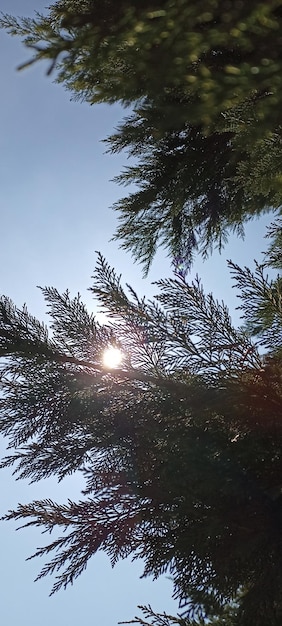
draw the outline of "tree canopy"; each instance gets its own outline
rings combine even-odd
[[[115,133],[107,139],[108,152],[115,153],[125,150],[132,159],[134,164],[127,166],[115,180],[122,185],[133,185],[133,191],[114,205],[118,213],[119,225],[115,236],[121,243],[121,247],[131,252],[136,260],[142,262],[146,275],[158,245],[164,245],[175,262],[189,267],[196,251],[205,257],[215,247],[221,248],[226,241],[230,232],[234,231],[240,236],[244,234],[244,222],[263,211],[273,209],[279,210],[282,200],[281,171],[281,130],[259,139],[253,139],[254,114],[252,102],[228,117],[222,127],[207,136],[202,127],[189,124],[189,101],[176,94],[164,97],[160,96],[153,104],[147,100],[119,125]],[[240,116],[246,122],[242,129],[240,123]]]
[[[262,211],[281,208],[281,118],[282,102],[281,25],[282,9],[279,1],[204,0],[197,2],[182,0],[145,0],[141,2],[104,0],[60,0],[50,6],[46,15],[36,14],[33,19],[3,16],[0,24],[10,33],[21,37],[27,46],[34,50],[34,56],[24,66],[42,59],[50,61],[49,71],[56,70],[56,80],[64,84],[76,97],[90,102],[121,103],[134,109],[133,115],[123,121],[118,131],[108,139],[109,151],[125,150],[137,160],[116,179],[123,184],[132,183],[139,188],[116,204],[121,222],[115,236],[125,249],[130,249],[135,259],[142,262],[146,274],[158,245],[164,245],[175,259],[182,258],[189,266],[196,251],[207,254],[213,245],[221,247],[230,231],[243,232],[243,222]]]
[[[112,563],[127,556],[145,559],[144,575],[158,576],[169,571],[174,581],[175,594],[188,618],[220,614],[226,604],[243,591],[239,607],[240,625],[263,624],[278,626],[281,622],[282,605],[281,532],[281,302],[280,279],[267,279],[259,266],[254,274],[230,264],[240,291],[246,328],[234,329],[225,306],[204,293],[199,281],[189,285],[181,274],[158,283],[159,293],[152,302],[138,297],[132,288],[124,289],[118,276],[99,255],[92,290],[108,316],[109,322],[102,326],[86,310],[79,297],[71,299],[68,293],[61,295],[53,288],[42,289],[52,319],[51,333],[24,309],[17,309],[7,297],[1,299],[0,350],[2,358],[1,385],[1,433],[8,438],[11,454],[3,461],[2,466],[14,465],[18,477],[37,481],[52,474],[61,478],[79,468],[85,475],[85,489],[81,501],[57,504],[50,500],[21,504],[5,517],[50,530],[60,528],[63,533],[35,553],[41,556],[56,552],[39,576],[56,573],[53,592],[71,582],[86,568],[88,559],[100,548],[108,554]],[[120,348],[123,356],[122,366],[113,369],[105,368],[102,360],[103,350],[110,345]],[[257,330],[256,318],[266,311],[264,324]],[[259,344],[269,347],[264,355],[260,353]],[[252,325],[255,342],[250,336]]]
[[[117,3],[112,0],[60,0],[51,5],[46,16],[37,15],[34,19],[17,20],[8,16],[4,17],[2,23],[11,33],[23,36],[25,43],[36,51],[34,59],[49,59],[58,63],[59,80],[90,102],[99,101],[133,103],[138,99],[147,96],[154,98],[160,91],[178,88],[191,95],[189,118],[191,123],[209,125],[224,111],[247,99],[254,91],[267,96],[259,105],[260,117],[273,125],[273,118],[281,120],[281,39],[281,1],[273,0],[266,3],[255,0],[245,3],[240,0],[202,0],[199,4],[189,0],[143,0],[137,3],[131,0],[123,0]]]
[[[134,160],[117,178],[118,182],[136,186],[116,206],[121,220],[115,237],[144,264],[145,273],[160,242],[169,249],[175,268],[175,277],[157,282],[158,295],[152,302],[138,296],[99,255],[92,290],[109,319],[103,326],[87,311],[80,298],[47,287],[42,289],[52,321],[50,329],[5,297],[0,300],[0,431],[8,440],[10,450],[1,467],[13,466],[18,477],[35,481],[53,475],[60,479],[80,469],[86,481],[80,502],[55,503],[50,499],[20,505],[5,516],[58,534],[33,555],[48,557],[38,578],[55,573],[53,592],[75,581],[97,550],[104,550],[113,562],[128,556],[144,559],[144,576],[170,573],[184,618],[168,617],[144,608],[144,620],[137,618],[139,624],[195,626],[210,618],[215,625],[254,626],[280,626],[282,615],[281,523],[282,519],[281,449],[281,339],[282,290],[281,275],[269,279],[266,268],[281,270],[281,219],[270,228],[271,245],[263,264],[252,271],[229,263],[241,300],[243,326],[235,329],[225,305],[204,292],[199,278],[190,285],[184,276],[196,250],[206,255],[212,246],[221,246],[231,229],[242,234],[244,222],[262,211],[281,208],[281,21],[282,13],[280,1],[178,0],[120,0],[60,0],[49,7],[45,16],[36,13],[33,19],[3,16],[0,25],[13,35],[20,36],[35,56],[23,66],[47,59],[49,71],[77,97],[89,102],[120,103],[131,110],[107,141],[109,152],[127,151]],[[122,364],[112,369],[103,363],[104,350],[111,346],[121,350]]]

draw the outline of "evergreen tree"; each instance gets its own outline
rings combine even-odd
[[[205,295],[198,279],[190,286],[185,279],[185,270],[197,248],[205,254],[212,243],[220,246],[230,228],[240,230],[245,219],[264,210],[281,207],[281,120],[280,1],[220,2],[160,1],[60,0],[49,8],[47,16],[18,20],[4,15],[0,24],[12,34],[19,35],[36,52],[30,63],[42,59],[50,60],[49,72],[57,68],[57,80],[87,102],[120,102],[135,109],[108,141],[110,152],[126,149],[140,160],[121,174],[118,181],[138,184],[139,190],[117,204],[122,220],[116,236],[148,267],[157,246],[162,240],[174,257],[176,278],[158,282],[159,293],[151,303],[139,298],[132,288],[124,289],[117,274],[99,257],[92,290],[109,316],[109,322],[102,326],[86,310],[79,296],[73,299],[50,288],[42,289],[52,318],[51,331],[4,296],[0,305],[0,347],[1,365],[0,432],[8,438],[11,452],[1,465],[14,466],[19,478],[38,480],[55,474],[59,479],[80,468],[85,477],[85,489],[79,503],[56,504],[52,500],[36,501],[9,512],[5,519],[20,519],[49,531],[60,528],[63,532],[35,555],[56,554],[38,576],[56,573],[53,592],[73,581],[85,568],[90,557],[102,548],[114,563],[125,556],[145,559],[144,576],[169,572],[184,613],[181,619],[153,613],[150,608],[143,614],[154,624],[200,624],[207,615],[215,625],[280,626],[282,614],[281,524],[282,514],[281,455],[281,277],[267,278],[265,266],[281,269],[281,222],[271,227],[272,244],[263,265],[253,273],[229,263],[242,298],[243,328],[234,329],[225,306]],[[122,366],[112,369],[104,365],[103,353],[111,345],[122,350]]]
[[[282,70],[280,57],[281,1],[273,0],[264,3],[254,0],[248,2],[223,0],[195,2],[184,0],[145,0],[141,2],[106,0],[59,0],[50,6],[46,16],[36,14],[34,19],[3,16],[0,25],[14,35],[21,36],[26,45],[35,51],[34,57],[24,66],[41,59],[50,60],[49,71],[57,69],[57,77],[76,97],[90,102],[121,103],[135,109],[133,115],[123,121],[118,130],[108,141],[110,153],[124,149],[139,160],[117,177],[118,182],[137,184],[137,191],[122,199],[115,207],[119,211],[120,224],[115,236],[143,265],[146,274],[158,245],[164,245],[177,262],[189,265],[198,250],[206,256],[214,244],[220,248],[231,229],[242,234],[244,221],[265,210],[281,208],[281,116]]]
[[[220,250],[232,230],[242,236],[244,232],[244,222],[265,210],[279,209],[282,201],[281,168],[281,130],[258,139],[252,135],[255,124],[253,103],[249,103],[226,115],[217,131],[206,136],[200,126],[193,126],[185,121],[189,116],[189,100],[175,93],[165,97],[160,96],[153,104],[146,99],[131,116],[125,119],[107,141],[109,152],[114,153],[126,150],[128,155],[133,158],[133,165],[128,167],[114,180],[123,185],[133,184],[136,190],[117,202],[114,208],[118,211],[119,225],[115,236],[121,243],[121,247],[131,252],[136,260],[142,263],[146,275],[158,245],[164,245],[176,263],[191,265],[195,252],[199,252],[205,257],[216,245]]]
[[[259,106],[260,117],[268,128],[281,119],[281,58],[280,51],[281,1],[271,0],[265,3],[254,0],[248,2],[221,0],[214,2],[207,0],[196,3],[191,0],[144,0],[137,2],[130,0],[122,0],[118,3],[113,0],[59,0],[51,5],[45,17],[37,13],[34,19],[17,20],[10,16],[3,16],[2,25],[13,34],[22,36],[26,44],[35,50],[34,60],[49,59],[53,68],[58,61],[58,78],[79,95],[91,102],[101,101],[131,103],[145,96],[154,97],[165,90],[183,89],[191,95],[189,119],[191,123],[209,125],[224,111],[249,98],[254,91],[266,96]]]
[[[61,478],[78,469],[85,473],[85,489],[81,501],[58,504],[49,499],[21,505],[6,515],[6,519],[19,519],[47,530],[61,529],[61,534],[35,554],[42,556],[54,554],[39,576],[56,573],[53,592],[71,582],[84,570],[90,557],[100,549],[108,554],[112,563],[127,556],[145,559],[144,574],[156,577],[166,571],[173,577],[175,595],[188,619],[203,619],[203,614],[219,618],[227,602],[238,599],[238,592],[243,591],[238,608],[240,626],[280,626],[282,609],[281,524],[281,360],[277,330],[281,315],[281,304],[278,298],[269,298],[266,306],[273,308],[264,329],[260,326],[257,344],[250,339],[249,324],[259,313],[262,299],[276,288],[277,279],[261,279],[261,268],[258,275],[231,265],[241,289],[243,312],[249,328],[237,330],[233,327],[226,307],[204,293],[199,280],[189,286],[182,275],[159,282],[156,300],[147,302],[130,288],[126,291],[114,271],[99,256],[92,290],[108,315],[109,322],[103,326],[88,314],[79,297],[72,300],[67,292],[61,296],[55,289],[43,288],[52,320],[51,333],[24,309],[18,309],[6,298],[1,299],[0,352],[2,359],[1,433],[8,438],[11,454],[3,461],[2,466],[14,466],[18,477],[37,481],[52,474]],[[103,350],[110,345],[120,348],[123,356],[122,366],[113,369],[103,366]],[[259,354],[259,344],[265,340],[268,346],[267,354]]]

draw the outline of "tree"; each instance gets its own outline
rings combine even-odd
[[[114,271],[99,256],[93,291],[109,314],[109,323],[101,327],[79,300],[45,287],[43,291],[53,320],[51,333],[24,309],[20,310],[6,298],[1,299],[0,336],[1,371],[0,430],[9,440],[11,452],[2,466],[15,466],[19,477],[37,480],[53,474],[61,478],[79,468],[87,481],[80,501],[59,505],[48,499],[20,506],[5,517],[50,530],[61,528],[64,532],[36,553],[43,556],[56,551],[39,576],[56,573],[55,591],[73,581],[85,568],[90,557],[102,548],[113,562],[128,555],[145,558],[144,576],[170,572],[186,620],[203,620],[204,614],[224,623],[225,617],[242,626],[280,625],[282,612],[281,579],[281,277],[269,280],[260,266],[254,274],[230,264],[241,293],[245,328],[233,329],[226,307],[203,293],[199,280],[189,286],[185,279],[185,263],[190,261],[194,250],[222,240],[230,227],[239,228],[247,217],[281,203],[281,72],[279,27],[281,19],[281,2],[173,2],[114,3],[110,0],[67,0],[54,3],[45,18],[37,14],[33,20],[2,17],[2,26],[35,50],[34,60],[47,59],[58,77],[74,94],[91,102],[120,102],[135,109],[109,140],[110,150],[126,149],[141,161],[120,176],[121,182],[136,182],[142,188],[119,205],[123,221],[118,234],[148,266],[161,236],[173,255],[177,273],[174,279],[159,282],[159,294],[153,303],[139,298],[131,288],[126,293]],[[123,367],[110,370],[103,367],[102,352],[109,344],[122,349]],[[281,266],[281,226],[275,226],[271,251],[265,263]]]
[[[125,170],[117,180],[122,183],[135,183],[139,189],[117,203],[121,223],[115,236],[124,248],[131,250],[135,259],[142,262],[146,274],[158,245],[163,244],[176,261],[189,265],[197,251],[207,254],[213,245],[221,247],[231,229],[242,234],[244,221],[263,211],[281,207],[281,75],[280,45],[281,3],[277,0],[264,3],[254,0],[247,3],[227,0],[194,2],[185,0],[145,0],[137,3],[127,0],[117,3],[111,0],[59,0],[50,7],[46,16],[36,14],[35,19],[18,19],[4,15],[0,24],[13,35],[21,36],[26,45],[35,51],[34,57],[24,66],[41,59],[50,60],[49,72],[57,68],[57,77],[75,96],[90,102],[121,103],[134,109],[133,116],[125,119],[114,136],[109,138],[109,152],[125,149],[140,161]]]
[[[273,121],[281,120],[281,71],[280,46],[281,4],[278,0],[270,0],[267,4],[254,0],[247,3],[203,0],[200,4],[185,0],[144,0],[138,3],[127,0],[117,3],[112,0],[59,0],[50,6],[46,17],[37,13],[34,19],[17,20],[8,16],[3,16],[2,25],[12,33],[23,37],[26,45],[35,50],[35,55],[31,62],[42,59],[50,60],[53,68],[58,61],[58,78],[79,95],[91,102],[99,101],[133,103],[145,96],[152,98],[164,90],[180,89],[191,95],[190,112],[190,123],[210,125],[221,113],[249,98],[253,92],[265,94],[266,99],[259,104],[260,117],[273,129]]]
[[[164,97],[160,96],[153,104],[147,100],[129,117],[125,119],[107,141],[109,152],[114,153],[126,150],[129,157],[133,157],[133,165],[128,167],[114,180],[124,185],[134,184],[134,191],[117,202],[114,208],[118,211],[119,225],[115,236],[121,243],[121,247],[131,252],[136,260],[142,263],[146,275],[158,245],[165,245],[175,263],[189,267],[196,252],[200,252],[205,258],[214,246],[220,249],[233,229],[239,236],[244,234],[244,222],[270,208],[280,209],[282,199],[281,174],[281,131],[259,139],[252,137],[254,125],[254,106],[250,103],[228,115],[218,131],[205,135],[201,126],[194,126],[186,122],[189,117],[189,101],[177,94]]]
[[[51,333],[24,309],[17,309],[6,297],[1,300],[0,346],[2,365],[1,431],[9,440],[11,454],[3,462],[3,466],[15,465],[18,477],[36,480],[52,475],[61,477],[80,468],[87,483],[79,503],[56,504],[50,500],[32,502],[8,513],[5,519],[21,519],[28,525],[35,525],[49,531],[59,528],[63,533],[35,553],[41,556],[56,552],[39,576],[57,573],[53,591],[72,582],[86,567],[88,559],[100,548],[109,555],[113,563],[128,555],[145,560],[144,576],[169,572],[174,582],[175,595],[180,601],[187,619],[202,619],[202,615],[220,616],[227,602],[237,599],[240,592],[238,619],[241,626],[262,625],[279,626],[282,612],[281,523],[282,502],[281,493],[281,304],[279,279],[267,280],[259,266],[254,274],[230,264],[241,291],[243,311],[249,328],[236,330],[232,325],[226,307],[204,293],[199,281],[189,286],[181,274],[158,283],[159,293],[154,301],[141,300],[130,287],[125,291],[118,276],[99,255],[92,290],[108,315],[109,322],[102,326],[88,313],[78,297],[71,300],[68,293],[61,295],[54,289],[42,289],[52,318]],[[103,366],[102,353],[109,344],[119,347],[123,355],[122,367],[110,370]],[[254,342],[250,337],[249,330],[267,297],[271,315]],[[267,354],[259,354],[259,343],[268,345]]]

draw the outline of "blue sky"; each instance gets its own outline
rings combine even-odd
[[[100,141],[113,131],[123,113],[119,107],[95,106],[70,101],[70,94],[46,76],[44,66],[35,67],[19,73],[14,68],[30,55],[17,41],[0,32],[0,71],[2,90],[0,104],[1,144],[0,187],[1,244],[0,249],[0,290],[20,305],[26,302],[30,311],[41,319],[44,314],[44,305],[37,285],[52,285],[63,291],[68,287],[74,296],[79,290],[90,309],[95,310],[95,305],[87,288],[91,285],[91,276],[95,263],[95,250],[100,250],[110,262],[137,291],[151,296],[155,291],[150,282],[170,274],[170,263],[163,252],[159,252],[147,280],[142,279],[141,269],[132,263],[131,256],[119,250],[117,243],[108,243],[115,229],[115,216],[110,207],[125,191],[108,181],[119,173],[125,162],[125,155],[111,156],[103,154],[105,148]],[[159,581],[139,580],[143,564],[124,561],[112,571],[108,559],[102,555],[93,558],[85,574],[80,577],[74,586],[52,598],[48,597],[52,581],[48,579],[32,583],[42,564],[38,561],[24,561],[45,540],[34,530],[15,532],[13,524],[2,524],[0,534],[1,556],[0,577],[2,594],[0,618],[3,624],[29,626],[47,625],[77,626],[78,622],[110,626],[135,615],[137,604],[151,604],[155,609],[176,612],[177,608],[170,598],[172,585],[165,576]],[[226,267],[226,259],[231,258],[237,263],[250,265],[266,247],[262,237],[270,216],[266,216],[247,225],[245,242],[233,238],[220,257],[217,253],[205,263],[196,261],[192,274],[199,273],[206,288],[228,304],[238,322],[240,316],[234,311],[236,303]],[[36,498],[50,497],[59,501],[77,497],[81,485],[77,475],[58,485],[54,479],[31,487],[26,482],[16,482],[9,471],[0,473],[1,489],[1,514],[21,501],[26,502]],[[17,15],[27,15],[44,8],[47,0],[1,0],[1,10]]]

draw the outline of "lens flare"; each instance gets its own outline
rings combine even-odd
[[[122,353],[120,349],[115,347],[111,346],[104,351],[103,356],[103,363],[104,367],[111,369],[115,368],[119,366],[122,360]]]

